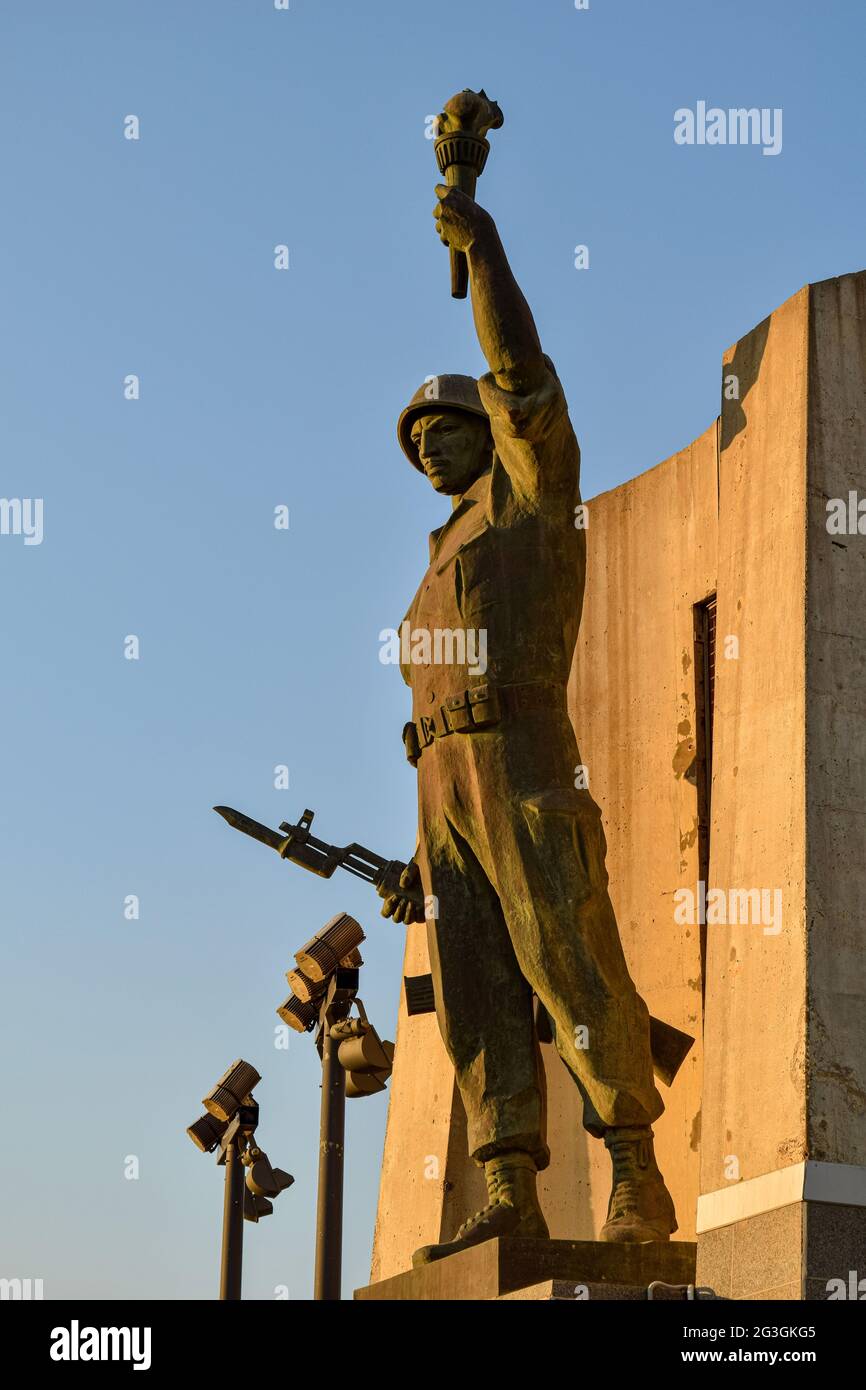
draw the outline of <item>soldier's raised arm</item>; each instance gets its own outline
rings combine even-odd
[[[441,239],[467,256],[474,319],[479,342],[491,371],[478,381],[479,392],[490,421],[496,452],[517,493],[528,501],[540,503],[547,499],[557,508],[572,507],[579,499],[579,449],[569,418],[564,395],[553,365],[543,352],[532,313],[514,277],[492,216],[458,188],[440,184],[435,188],[439,201],[433,213]]]
[[[507,391],[526,393],[541,384],[545,374],[545,365],[539,338],[530,308],[514,277],[492,216],[458,188],[437,185],[436,192],[439,199],[434,214],[441,239],[448,245],[465,253],[469,264],[472,307],[479,343],[498,386]]]

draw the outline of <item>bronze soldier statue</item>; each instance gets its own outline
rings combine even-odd
[[[585,1126],[612,1154],[613,1184],[602,1240],[635,1242],[667,1240],[676,1227],[674,1207],[654,1157],[651,1124],[665,1108],[653,1080],[648,1011],[629,976],[607,887],[606,846],[599,809],[574,774],[582,763],[566,705],[566,687],[578,634],[585,577],[586,531],[576,524],[580,454],[557,373],[542,349],[532,315],[512,273],[492,217],[464,191],[439,184],[434,216],[442,241],[467,257],[474,322],[489,371],[478,380],[453,374],[427,380],[399,417],[398,438],[407,457],[439,493],[452,498],[452,515],[430,538],[430,563],[409,610],[402,674],[412,690],[412,720],[403,731],[407,755],[418,771],[419,845],[401,881],[428,894],[429,948],[438,1020],[466,1108],[470,1153],[485,1170],[490,1204],[463,1224],[454,1240],[417,1251],[413,1262],[422,1264],[496,1236],[549,1236],[536,1193],[536,1174],[549,1163],[532,992],[550,1016],[557,1049],[582,1094]],[[451,643],[452,660],[413,659],[413,654],[433,651],[439,634],[486,634],[486,669],[480,670],[478,642]],[[385,895],[383,915],[414,921],[418,912],[392,893]],[[430,646],[415,639],[426,630]]]

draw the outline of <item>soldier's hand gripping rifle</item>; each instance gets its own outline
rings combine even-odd
[[[400,860],[387,860],[355,842],[344,847],[332,845],[313,836],[310,829],[314,816],[314,811],[306,809],[296,825],[284,822],[274,831],[230,807],[216,806],[214,810],[224,818],[229,825],[277,851],[281,858],[289,860],[324,878],[330,878],[337,866],[373,884],[382,897],[394,897],[414,909],[401,914],[405,920],[424,920],[424,898],[421,889],[401,886],[401,877],[408,866]]]

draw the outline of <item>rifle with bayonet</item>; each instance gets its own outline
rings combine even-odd
[[[217,805],[214,809],[229,825],[275,850],[282,858],[298,864],[321,877],[330,878],[338,867],[374,885],[381,896],[392,895],[411,904],[422,917],[424,912],[424,897],[420,889],[400,887],[400,878],[408,865],[398,860],[387,860],[355,842],[344,847],[332,845],[313,836],[310,829],[315,813],[307,808],[296,824],[282,823],[276,832],[232,808]]]
[[[340,867],[374,885],[382,897],[393,894],[416,909],[419,916],[424,916],[424,898],[421,890],[401,887],[400,878],[408,865],[398,860],[388,860],[355,843],[341,848],[315,838],[309,831],[315,813],[306,809],[296,826],[284,821],[276,832],[229,807],[218,806],[213,808],[233,827],[277,851],[281,857],[297,864],[324,878],[329,878]],[[654,1017],[650,1017],[650,1044],[655,1074],[669,1086],[695,1040],[692,1036]],[[553,1036],[542,1009],[538,1023],[540,1040],[552,1042]],[[410,1011],[425,1012],[433,1005],[432,1004]]]

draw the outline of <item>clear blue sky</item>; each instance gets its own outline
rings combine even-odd
[[[340,908],[357,914],[368,931],[363,997],[381,1033],[394,1036],[404,929],[380,921],[374,894],[344,874],[322,883],[229,830],[209,809],[224,801],[274,824],[313,806],[324,835],[408,858],[414,843],[414,779],[399,742],[408,699],[397,669],[379,664],[379,629],[399,622],[426,561],[426,533],[444,519],[444,505],[405,463],[393,437],[397,411],[426,374],[483,370],[466,305],[449,299],[447,257],[430,219],[436,171],[424,123],[458,88],[484,86],[505,110],[478,197],[492,211],[570,399],[589,497],[650,467],[698,435],[718,413],[721,351],[804,284],[865,266],[863,4],[804,0],[596,0],[582,13],[568,0],[367,0],[294,0],[284,13],[267,0],[5,1],[0,16],[3,215],[2,495],[44,499],[44,543],[2,535],[2,1013],[7,1094],[1,1275],[44,1278],[46,1297],[201,1298],[216,1294],[222,1175],[184,1137],[206,1088],[240,1054],[259,1066],[263,1146],[297,1178],[269,1221],[246,1229],[245,1295],[269,1299],[281,1283],[298,1299],[311,1295],[319,1090],[312,1040],[276,1052],[273,1031],[293,950]],[[367,1281],[386,1105],[384,1097],[349,1103],[344,1289]],[[674,145],[674,110],[697,104],[783,108],[783,150]],[[272,268],[276,243],[290,246],[290,271]],[[289,505],[290,531],[273,529],[274,506]],[[141,400],[124,400],[123,379],[139,374]],[[140,141],[122,138],[126,115],[140,117]],[[573,269],[575,244],[589,245],[590,269]],[[273,789],[277,763],[290,766],[290,790]],[[140,661],[123,659],[126,635],[140,637]],[[126,895],[140,896],[140,920],[124,920]],[[124,1179],[126,1155],[139,1157],[140,1179]]]

